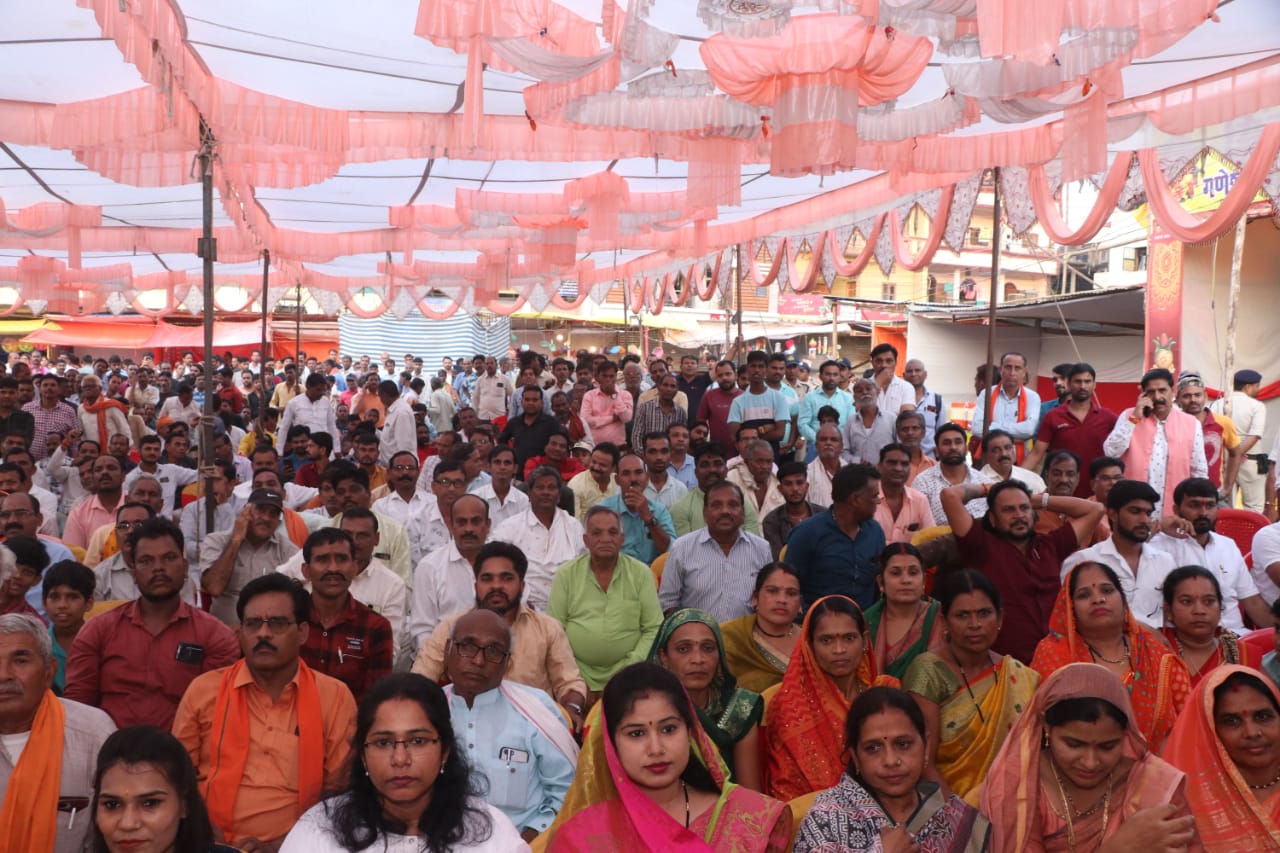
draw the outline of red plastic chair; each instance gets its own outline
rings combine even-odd
[[[1219,509],[1215,530],[1218,534],[1233,539],[1242,554],[1251,553],[1254,535],[1259,530],[1269,524],[1265,516],[1260,513],[1249,510],[1230,508]]]
[[[1265,628],[1252,631],[1241,637],[1240,642],[1248,646],[1257,653],[1259,658],[1271,651],[1275,651],[1274,634],[1274,628]]]

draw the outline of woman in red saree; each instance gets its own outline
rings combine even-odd
[[[1221,587],[1216,575],[1201,566],[1183,566],[1169,573],[1163,583],[1164,612],[1167,624],[1162,632],[1170,647],[1175,650],[1188,668],[1193,689],[1207,675],[1219,666],[1237,664],[1257,669],[1261,667],[1261,655],[1248,645],[1240,642],[1238,635],[1220,626],[1222,605]]]
[[[1095,662],[1117,675],[1129,692],[1137,726],[1151,750],[1161,750],[1177,716],[1185,704],[1191,689],[1189,674],[1181,659],[1150,630],[1140,626],[1131,614],[1118,579],[1111,567],[1092,561],[1080,563],[1069,572],[1050,617],[1050,634],[1038,644],[1030,666],[1044,678],[1072,662]]]
[[[1248,667],[1228,665],[1216,668],[1199,683],[1173,729],[1164,755],[1169,762],[1187,773],[1189,798],[1206,851],[1213,853],[1235,853],[1247,850],[1256,853],[1280,852],[1280,693],[1270,681]]]
[[[602,700],[589,716],[576,776],[554,824],[534,842],[534,849],[560,853],[595,853],[613,850],[665,853],[781,853],[791,848],[792,814],[785,804],[729,782],[717,748],[700,726],[695,710],[675,675],[655,664],[641,663],[625,667],[605,685]]]
[[[900,687],[898,678],[877,676],[865,620],[855,601],[835,594],[818,600],[810,609],[802,626],[800,639],[780,686],[767,692],[763,737],[765,745],[765,791],[775,798],[789,800],[834,786],[847,765],[843,737],[846,718],[853,699],[872,686]]]
[[[1019,718],[991,766],[981,794],[981,812],[992,822],[992,853],[1138,853],[1154,851],[1203,852],[1188,799],[1186,775],[1151,752],[1137,726],[1129,692],[1116,675],[1098,664],[1071,663],[1055,671],[1040,685],[1031,704]]]

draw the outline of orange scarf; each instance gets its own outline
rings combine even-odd
[[[1167,761],[1188,774],[1187,792],[1205,850],[1214,853],[1242,850],[1280,852],[1280,795],[1273,794],[1262,803],[1254,796],[1217,735],[1213,716],[1214,690],[1233,674],[1240,671],[1255,676],[1280,700],[1280,694],[1263,674],[1248,667],[1229,665],[1215,668],[1198,685],[1184,711],[1178,718],[1164,756]]]
[[[5,850],[22,851],[53,851],[57,831],[58,802],[64,741],[65,708],[51,691],[46,691],[34,718],[28,742],[9,780],[3,802],[0,806],[0,834]]]
[[[212,823],[230,837],[234,837],[235,805],[251,744],[247,691],[253,687],[253,681],[236,686],[246,663],[241,660],[225,669],[215,699],[215,707],[211,732],[216,739],[210,772],[203,791]],[[299,739],[298,810],[295,819],[318,801],[323,786],[325,745],[320,700],[314,673],[299,659],[296,680],[295,704],[297,712]]]
[[[1184,663],[1155,633],[1137,623],[1126,607],[1124,633],[1128,640],[1130,653],[1130,670],[1122,680],[1131,697],[1138,727],[1151,749],[1158,752],[1162,749],[1176,718],[1184,706],[1191,691],[1190,675]],[[1090,562],[1075,566],[1064,580],[1049,621],[1050,633],[1037,646],[1031,667],[1044,678],[1072,662],[1093,662],[1089,648],[1079,633],[1069,591],[1072,575]]]
[[[848,764],[843,746],[845,721],[851,704],[835,681],[820,668],[809,640],[812,615],[823,598],[818,600],[804,620],[799,641],[776,695],[767,710],[764,737],[766,753],[767,794],[783,801],[834,786]],[[886,676],[878,677],[870,636],[864,636],[865,651],[856,676],[861,686],[900,686],[899,679]]]
[[[105,452],[107,442],[109,438],[107,422],[107,412],[113,408],[117,409],[127,418],[129,409],[118,401],[110,399],[103,395],[94,403],[90,404],[86,403],[81,404],[85,411],[96,415],[98,432],[98,439],[102,445]]]

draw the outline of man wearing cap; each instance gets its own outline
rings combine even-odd
[[[1239,487],[1244,508],[1258,512],[1264,510],[1264,492],[1267,469],[1267,455],[1259,451],[1258,445],[1265,431],[1266,413],[1264,405],[1256,399],[1261,386],[1262,376],[1257,370],[1243,369],[1234,373],[1233,392],[1229,398],[1221,398],[1212,405],[1212,412],[1229,416],[1238,429],[1243,457],[1235,481]],[[1229,501],[1233,499],[1233,495],[1227,494]]]
[[[1243,448],[1241,440],[1232,419],[1220,414],[1215,416],[1206,405],[1206,391],[1200,373],[1192,371],[1184,371],[1179,374],[1176,392],[1176,403],[1181,410],[1200,421],[1204,438],[1204,446],[1209,478],[1222,496],[1229,496],[1233,488],[1243,456]]]
[[[238,513],[232,529],[215,531],[209,534],[201,544],[199,565],[201,586],[214,600],[210,612],[229,625],[237,625],[236,602],[241,590],[250,580],[275,571],[298,550],[280,524],[284,506],[282,493],[267,489],[257,489],[252,492],[245,507]]]

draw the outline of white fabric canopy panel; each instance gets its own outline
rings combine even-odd
[[[1269,0],[1064,0],[1061,21],[1037,22],[1019,0],[976,4],[968,0],[732,4],[689,0],[391,0],[374,4],[292,0],[49,0],[0,10],[6,48],[0,56],[0,279],[36,304],[102,310],[101,280],[126,307],[141,292],[167,288],[171,308],[186,303],[201,266],[193,251],[200,222],[200,194],[194,164],[202,118],[214,137],[219,283],[242,288],[251,303],[261,297],[260,253],[272,252],[269,303],[300,283],[333,310],[364,290],[383,300],[363,314],[417,307],[429,318],[488,306],[501,313],[543,304],[569,311],[624,281],[637,307],[673,301],[668,275],[724,260],[728,247],[765,242],[783,260],[800,245],[840,245],[856,222],[879,237],[879,264],[928,263],[929,246],[915,256],[900,246],[905,215],[915,203],[937,211],[938,193],[990,166],[1046,167],[1052,192],[1063,176],[1103,182],[1106,167],[1142,145],[1187,148],[1231,125],[1242,167],[1255,148],[1269,161],[1256,171],[1266,193],[1280,189],[1268,125],[1280,110],[1280,6]],[[755,285],[810,286],[786,260]],[[822,272],[849,274],[859,262],[827,252]],[[1129,183],[1159,180],[1134,162]],[[423,302],[431,291],[444,294],[444,305]],[[1031,192],[1009,202],[1033,206]]]

